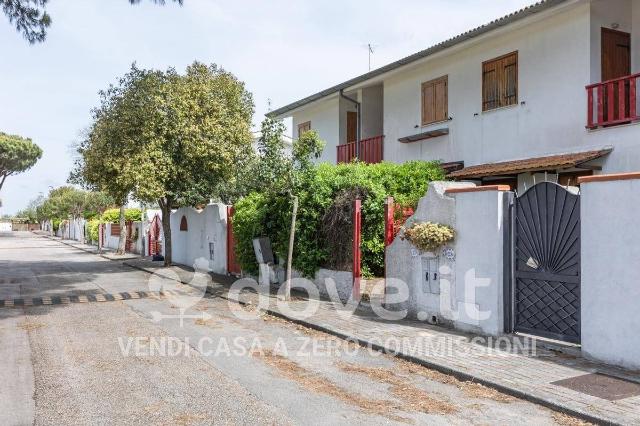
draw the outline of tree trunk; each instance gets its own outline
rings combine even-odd
[[[292,265],[293,252],[295,237],[295,233],[296,219],[298,207],[298,197],[294,195],[293,200],[293,207],[289,241],[286,278],[285,287],[285,300],[289,301],[291,294]]]
[[[125,218],[125,208],[124,204],[120,206],[120,218],[119,216],[120,231],[118,247],[116,254],[121,255],[125,253],[126,245],[127,234],[127,230]]]
[[[162,213],[162,223],[164,242],[164,266],[170,266],[172,262],[172,254],[171,235],[171,231],[170,218],[172,206],[172,199],[170,198],[159,199],[159,203]]]

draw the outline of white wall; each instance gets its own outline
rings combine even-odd
[[[227,255],[226,251],[227,225],[226,206],[222,204],[211,204],[201,211],[191,208],[181,208],[172,213],[171,218],[172,250],[173,261],[193,268],[199,259],[202,263],[198,267],[207,267],[211,271],[222,274],[226,274]],[[188,231],[180,231],[180,224],[183,216],[187,218]],[[210,244],[213,244],[213,259],[210,255]]]
[[[503,295],[504,247],[505,230],[504,225],[507,192],[487,191],[450,194],[445,194],[446,188],[474,187],[468,183],[436,182],[430,184],[427,195],[421,199],[415,214],[408,220],[406,225],[429,221],[453,227],[456,233],[455,240],[444,247],[453,250],[454,259],[444,256],[441,249],[436,253],[422,253],[399,235],[387,250],[387,278],[395,278],[407,283],[409,290],[407,302],[389,308],[407,309],[411,317],[429,321],[434,315],[439,323],[448,324],[459,329],[494,335],[500,335],[504,329]],[[438,258],[440,278],[440,294],[425,290],[423,283],[423,258]],[[480,279],[487,286],[466,289],[466,282],[473,283],[473,277]],[[476,316],[475,312],[486,312],[485,316]]]
[[[319,160],[322,162],[329,162],[335,164],[337,159],[336,147],[339,139],[339,101],[337,96],[320,102],[293,114],[293,135],[294,139],[298,139],[298,125],[311,120],[311,129],[317,131],[321,139],[327,142],[326,146]]]
[[[455,198],[456,230],[456,239],[455,244],[456,256],[455,269],[457,310],[461,317],[458,322],[479,327],[485,334],[498,335],[504,332],[504,272],[505,264],[504,253],[508,228],[508,198],[511,193],[500,191],[483,191],[454,194],[450,195]],[[485,281],[477,281],[479,287],[474,291],[465,291],[465,274]],[[481,319],[468,318],[467,312],[481,312]]]
[[[452,161],[464,160],[466,166],[510,159],[525,158],[570,150],[576,147],[585,133],[586,107],[585,85],[590,82],[589,59],[589,4],[583,4],[522,27],[491,37],[473,46],[445,56],[436,57],[384,81],[384,107],[385,159],[401,162],[413,159]],[[482,62],[518,50],[519,58],[519,103],[514,106],[482,113]],[[448,74],[449,84],[449,115],[453,121],[421,127],[421,83]],[[442,127],[449,127],[449,135],[408,144],[397,143],[398,138]]]
[[[640,305],[640,227],[636,226],[640,207],[640,179],[585,183],[581,187],[581,306],[582,352],[587,356],[609,363],[640,370],[640,317],[637,312]]]

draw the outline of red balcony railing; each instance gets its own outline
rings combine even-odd
[[[383,144],[384,136],[376,136],[376,137],[365,139],[360,141],[360,145],[359,160],[365,163],[380,163],[383,159]],[[351,142],[349,143],[337,146],[337,163],[348,163],[356,158],[356,142]]]
[[[588,95],[588,121],[587,128],[592,129],[600,127],[624,124],[639,120],[637,98],[637,85],[640,74],[637,74],[590,85],[586,87]]]

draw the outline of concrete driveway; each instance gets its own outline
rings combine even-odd
[[[81,297],[82,303],[29,306],[29,299],[143,292],[149,292],[157,283],[153,276],[31,233],[0,234],[0,299],[24,299],[26,307],[0,307],[0,425],[53,424],[160,424],[185,425],[216,424],[450,424],[581,424],[576,420],[539,406],[387,356],[370,352],[351,343],[268,316],[254,315],[254,319],[241,319],[239,314],[257,314],[214,295],[203,298],[180,316],[180,299],[151,297],[100,302]]]

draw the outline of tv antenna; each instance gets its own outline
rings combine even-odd
[[[374,48],[377,46],[375,46],[370,43],[369,42],[366,46],[368,50],[368,70],[371,71],[371,60],[372,56],[374,53]]]

